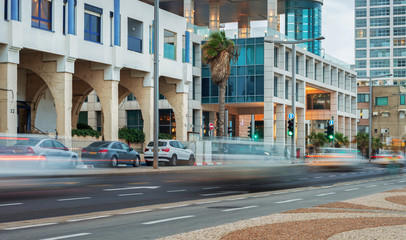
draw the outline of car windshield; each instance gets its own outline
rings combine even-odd
[[[29,140],[23,140],[19,141],[14,145],[17,146],[35,146],[40,140],[31,139]]]
[[[95,142],[91,144],[87,147],[100,148],[107,148],[109,146],[110,142]]]
[[[167,145],[167,142],[165,141],[158,141],[158,147],[162,147]],[[153,147],[153,143],[154,143],[152,140],[150,143],[149,141],[148,147]]]

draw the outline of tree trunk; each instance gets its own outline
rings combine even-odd
[[[224,125],[225,113],[225,94],[226,90],[227,82],[228,79],[221,81],[218,86],[219,88],[219,127],[218,125],[219,131],[219,136],[223,137],[224,135],[224,129],[225,123]]]

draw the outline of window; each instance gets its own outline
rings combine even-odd
[[[40,147],[45,148],[53,148],[54,147],[52,141],[50,140],[49,140],[42,142],[40,145]]]
[[[356,101],[360,103],[365,102],[369,102],[369,94],[357,94],[357,100],[359,101]]]
[[[285,99],[289,99],[289,82],[287,79],[285,82]]]
[[[406,104],[405,100],[406,96],[404,95],[400,95],[400,105],[405,105]]]
[[[358,28],[367,27],[367,19],[356,19],[355,22],[355,27]]]
[[[406,69],[394,69],[394,77],[406,77]]]
[[[142,53],[142,43],[143,27],[142,22],[129,18],[128,19],[128,50],[134,51],[137,52]]]
[[[112,147],[110,148],[118,150],[123,150],[123,148],[121,144],[119,143],[113,143]]]
[[[96,127],[97,131],[99,131],[100,132],[102,128],[101,124],[102,120],[101,121],[102,117],[101,111],[96,111]]]
[[[8,20],[8,1],[6,0],[4,2],[4,20]]]
[[[370,18],[370,27],[389,26],[390,26],[390,18]]]
[[[288,71],[289,71],[289,52],[286,51],[285,54],[285,70]]]
[[[393,0],[393,4],[406,4],[406,0]]]
[[[406,44],[406,38],[404,37],[400,38],[394,38],[394,46],[405,46]]]
[[[357,73],[358,78],[359,77],[363,77],[367,76],[366,71],[367,70],[358,70],[356,71]]]
[[[356,58],[366,58],[367,56],[367,51],[365,50],[356,50],[355,55]]]
[[[366,48],[367,44],[367,41],[365,40],[356,40],[355,43],[355,47],[358,48]]]
[[[306,63],[305,66],[306,68],[305,73],[306,77],[310,77],[309,76],[310,62],[307,58],[305,62]]]
[[[365,17],[367,16],[367,12],[366,9],[356,9],[355,12],[355,17]]]
[[[400,17],[394,17],[393,19],[393,23],[395,26],[398,25],[406,25],[406,17],[404,16]]]
[[[176,60],[176,33],[166,30],[164,30],[164,58],[175,60]]]
[[[278,77],[275,76],[274,79],[274,96],[277,97],[278,97]]]
[[[86,4],[85,5],[85,10],[84,19],[85,23],[84,30],[84,39],[89,41],[101,43],[101,18],[103,11],[101,8],[96,7]]]
[[[376,60],[370,60],[370,68],[375,68],[390,67],[390,59],[380,59]]]
[[[406,27],[395,27],[394,29],[393,27],[393,32],[394,36],[399,36],[406,35]]]
[[[370,37],[377,37],[386,36],[390,36],[390,28],[373,28],[375,29],[370,29]]]
[[[278,48],[276,47],[274,47],[274,67],[278,67]]]
[[[394,59],[393,62],[394,67],[406,67],[406,58],[402,58],[398,59]]]
[[[382,8],[371,8],[370,11],[370,16],[383,16],[390,15],[390,9],[389,7],[386,7]]]
[[[127,96],[127,101],[136,101],[136,100],[135,96],[131,93]]]
[[[360,119],[369,119],[369,109],[358,109],[357,112],[357,117]]]
[[[308,94],[307,97],[307,109],[310,110],[326,109],[330,109],[330,94],[328,93],[322,93],[320,94]]]
[[[365,38],[367,36],[366,29],[357,29],[355,33],[356,38]]]
[[[355,68],[358,68],[356,69],[361,68],[366,68],[366,62],[368,61],[364,60],[356,60],[355,63]]]
[[[370,56],[371,58],[384,57],[390,57],[390,49],[372,49],[374,50],[370,50]]]
[[[390,39],[388,38],[384,38],[382,39],[370,39],[370,45],[371,49],[373,47],[389,47],[390,45]]]
[[[388,97],[375,97],[375,105],[378,106],[387,106],[388,104]]]
[[[299,56],[296,56],[296,74],[299,74],[299,63],[300,59],[299,61]]]
[[[406,13],[406,6],[400,6],[398,7],[394,7],[393,10],[393,15],[405,15]]]
[[[370,6],[375,6],[388,5],[390,4],[390,0],[370,0]]]
[[[377,76],[390,74],[390,70],[388,69],[383,69],[379,70],[371,70],[370,72],[370,76]]]
[[[143,130],[143,119],[141,110],[127,110],[127,127],[130,129],[136,129]]]
[[[79,122],[77,123],[88,124],[88,112],[86,111],[82,111],[79,114],[78,121]]]
[[[52,1],[44,0],[32,0],[32,17],[31,26],[37,28],[48,30],[52,30]]]
[[[355,0],[355,7],[365,7],[366,5],[366,0]]]

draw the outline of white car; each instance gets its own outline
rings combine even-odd
[[[172,166],[176,166],[179,161],[187,162],[187,164],[192,165],[195,163],[195,157],[193,151],[187,148],[184,144],[179,141],[175,140],[158,140],[158,162],[165,162]],[[153,166],[153,140],[147,146],[144,151],[144,159],[147,166]]]

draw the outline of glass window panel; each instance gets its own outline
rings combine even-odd
[[[241,46],[240,51],[240,53],[237,63],[238,66],[246,65],[246,50],[245,46]]]
[[[375,97],[375,105],[378,106],[384,106],[388,105],[388,97]]]
[[[239,76],[244,75],[247,73],[245,73],[246,67],[244,66],[239,66],[237,69],[237,75],[241,75]]]
[[[212,82],[211,85],[211,96],[213,97],[217,97],[218,95],[218,85]]]
[[[206,97],[210,96],[210,79],[208,78],[202,78],[202,97]]]
[[[238,96],[245,95],[245,77],[238,77],[237,80],[237,94]]]
[[[263,65],[264,63],[264,45],[256,45],[255,50],[256,48],[255,59],[255,64],[259,65]]]
[[[262,76],[256,76],[256,91],[255,95],[264,95],[264,77]]]
[[[234,77],[230,77],[228,81],[227,92],[227,96],[235,96],[236,94],[236,78]]]
[[[255,77],[253,76],[247,76],[246,79],[246,95],[254,95],[255,93]]]
[[[254,48],[255,49],[254,45],[249,45],[247,46],[246,55],[246,65],[254,65],[255,63],[255,52]]]

